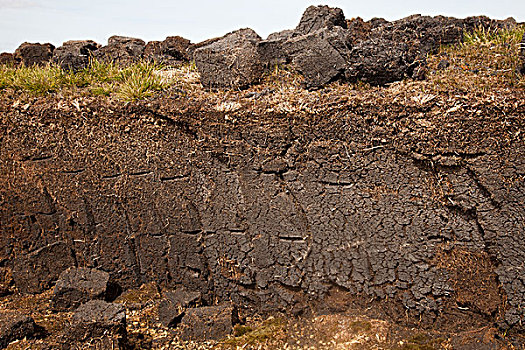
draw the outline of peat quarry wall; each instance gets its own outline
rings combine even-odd
[[[238,308],[263,313],[340,312],[353,305],[371,306],[386,318],[431,327],[481,327],[487,325],[522,331],[525,301],[525,145],[523,141],[525,107],[523,93],[503,106],[493,99],[466,99],[450,105],[418,100],[395,100],[374,90],[352,100],[335,99],[319,113],[295,113],[258,108],[257,95],[252,93],[237,100],[239,108],[217,108],[205,98],[171,93],[127,104],[102,97],[81,98],[53,95],[17,101],[16,93],[3,92],[0,114],[0,293],[40,293],[52,287],[62,272],[70,267],[89,267],[108,272],[112,283],[123,291],[153,281],[166,288],[184,287],[201,293],[205,306],[232,301]],[[217,40],[198,49],[211,51]]]

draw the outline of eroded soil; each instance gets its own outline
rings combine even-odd
[[[524,92],[519,89],[498,89],[482,92],[431,90],[428,82],[405,81],[383,88],[361,88],[334,84],[318,92],[261,87],[239,92],[182,91],[176,88],[148,100],[126,104],[103,97],[87,97],[79,93],[41,98],[5,91],[0,98],[0,227],[0,291],[4,307],[26,309],[52,334],[66,315],[46,314],[46,299],[58,272],[49,266],[75,265],[104,269],[124,291],[154,281],[162,288],[185,287],[202,291],[206,303],[234,302],[249,321],[258,318],[253,327],[263,327],[269,315],[286,315],[278,334],[267,341],[276,347],[325,348],[461,349],[522,348],[524,236],[525,198]],[[176,337],[172,330],[158,328],[146,319],[147,307],[137,315],[129,311],[129,330],[136,342],[151,341],[150,332],[166,335],[155,346],[166,346]],[[20,297],[19,292],[37,293],[37,297]]]
[[[393,349],[397,350],[420,349],[523,349],[523,337],[519,335],[508,336],[494,327],[485,326],[454,332],[436,329],[432,330],[412,326],[404,322],[396,323],[383,319],[373,318],[378,314],[377,305],[364,309],[356,305],[336,314],[314,313],[298,317],[291,317],[285,314],[277,314],[270,316],[252,315],[244,319],[242,324],[236,325],[230,337],[214,341],[193,341],[181,340],[179,329],[163,327],[158,319],[157,310],[160,299],[159,287],[154,282],[129,291],[115,302],[126,305],[127,312],[127,330],[130,349],[298,349]],[[35,337],[14,342],[8,346],[8,350],[65,348],[60,336],[71,320],[72,313],[66,312],[49,312],[51,291],[34,296],[12,296],[4,299],[1,305],[2,309],[14,309],[30,313],[35,320],[46,332]]]

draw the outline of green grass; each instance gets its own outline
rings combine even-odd
[[[449,91],[459,90],[464,91],[478,91],[482,93],[499,88],[518,87],[525,87],[525,79],[517,73],[519,62],[519,45],[525,31],[525,26],[517,26],[511,29],[488,29],[480,27],[470,32],[465,32],[463,43],[441,48],[439,53],[429,57],[429,75],[427,80],[436,84],[438,90]],[[442,70],[437,69],[438,63],[444,59],[448,60],[451,66]]]
[[[92,82],[107,83],[114,82],[120,80],[121,69],[112,61],[108,62],[104,62],[96,60],[91,60],[89,66],[79,74],[84,76],[88,79],[92,80]]]
[[[10,89],[37,95],[71,91],[90,96],[107,96],[129,101],[147,98],[159,91],[175,86],[184,93],[199,92],[199,79],[194,62],[177,69],[168,71],[160,65],[144,61],[122,67],[115,63],[92,60],[87,68],[77,72],[64,71],[55,65],[20,67],[0,65],[0,90]],[[519,44],[525,30],[525,26],[518,26],[511,29],[489,29],[480,27],[470,32],[465,33],[463,43],[441,48],[440,53],[428,56],[428,70],[427,79],[423,86],[432,93],[465,93],[482,94],[504,88],[525,88],[525,77],[519,75],[517,69],[519,62]],[[277,66],[264,75],[260,87],[261,93],[265,89],[272,92],[268,99],[274,106],[274,110],[281,112],[289,112],[299,110],[309,111],[311,106],[305,102],[306,97],[303,87],[304,78],[288,66]],[[331,85],[331,88],[349,89],[353,91],[365,91],[371,88],[366,84],[351,85],[339,83]],[[437,69],[441,60],[449,60],[449,68]],[[294,106],[296,99],[298,104]]]
[[[480,26],[469,32],[465,32],[464,36],[463,45],[496,45],[519,44],[523,36],[524,28],[519,26],[515,28],[504,28],[500,29],[494,28],[487,28]]]
[[[495,29],[479,27],[471,32],[466,32],[464,36],[464,40],[458,51],[465,55],[466,60],[469,60],[471,65],[478,64],[480,69],[484,68],[489,71],[496,72],[509,71],[516,75],[516,68],[519,62],[519,47],[525,30],[525,26],[518,26],[511,29]]]
[[[22,67],[14,67],[0,64],[0,90],[11,89],[18,91],[25,91],[37,95],[44,95],[64,90],[81,90],[93,96],[109,96],[114,95],[123,100],[129,101],[147,98],[156,92],[167,88],[177,83],[177,77],[170,79],[164,79],[158,74],[166,67],[146,61],[141,61],[125,67],[120,67],[112,61],[108,63],[92,60],[87,68],[76,72],[65,71],[56,65],[50,64],[42,66]],[[195,68],[190,67],[185,70],[191,71]]]
[[[132,100],[143,99],[150,96],[155,92],[161,90],[169,84],[163,82],[160,76],[155,74],[156,71],[160,71],[163,67],[147,62],[140,62],[127,68],[120,72],[120,84],[117,90],[117,95],[124,100]]]
[[[43,94],[56,91],[63,85],[63,71],[59,68],[55,66],[37,67],[23,67],[17,68],[2,66],[0,69],[0,89],[11,88],[18,90],[24,90],[38,94]]]

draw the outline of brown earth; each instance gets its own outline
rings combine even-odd
[[[464,349],[523,349],[523,335],[507,335],[495,328],[488,325],[473,328],[469,327],[454,330],[446,329],[427,329],[404,322],[393,322],[373,307],[365,307],[355,304],[349,308],[347,303],[343,313],[340,309],[335,313],[316,312],[306,315],[291,318],[287,315],[278,313],[268,317],[253,315],[245,318],[243,324],[236,325],[232,335],[228,338],[215,341],[190,341],[181,339],[181,330],[163,326],[158,317],[157,308],[161,299],[158,285],[150,283],[139,288],[131,290],[114,302],[126,305],[128,339],[129,349],[269,349],[380,349],[403,350]],[[31,314],[37,325],[45,329],[47,333],[39,334],[32,338],[19,340],[10,344],[7,349],[11,350],[26,349],[43,349],[66,348],[61,337],[71,322],[73,312],[51,312],[50,291],[32,296],[11,296],[3,299],[0,305],[1,310],[15,310]],[[336,303],[342,300],[338,297]]]
[[[244,317],[282,313],[312,321],[322,335],[325,328],[343,323],[368,322],[359,335],[373,329],[379,336],[377,348],[426,349],[473,348],[478,339],[489,344],[486,348],[522,348],[524,278],[521,272],[524,262],[525,147],[524,142],[525,91],[499,88],[481,93],[457,90],[429,92],[429,83],[405,81],[382,88],[362,88],[334,84],[317,92],[263,85],[241,92],[185,92],[174,88],[146,101],[125,103],[103,97],[85,97],[81,93],[55,94],[40,98],[5,90],[0,98],[0,291],[43,294],[39,302],[28,302],[38,324],[46,309],[46,293],[61,272],[57,266],[68,265],[97,268],[109,272],[113,281],[126,291],[154,281],[163,289],[179,286],[201,291],[205,303],[234,302]],[[18,294],[3,297],[4,308],[18,308],[28,297]],[[393,328],[397,330],[383,345],[381,337]],[[449,344],[471,338],[475,340],[462,347]],[[426,335],[413,340],[421,330]]]

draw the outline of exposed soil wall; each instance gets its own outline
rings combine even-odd
[[[524,315],[525,209],[525,147],[523,140],[525,105],[521,97],[499,109],[497,103],[463,101],[463,108],[425,107],[409,101],[370,100],[333,104],[321,114],[229,113],[209,109],[204,102],[175,96],[125,105],[94,98],[79,101],[51,97],[17,102],[17,98],[4,94],[0,109],[0,281],[11,275],[18,291],[33,293],[49,288],[62,270],[71,265],[93,267],[110,272],[112,280],[125,289],[153,280],[168,286],[182,285],[202,291],[209,305],[217,300],[232,300],[240,306],[266,311],[285,310],[299,313],[309,308],[338,310],[354,303],[372,304],[395,319],[409,319],[426,325],[460,327],[498,323],[501,327],[521,327]]]

